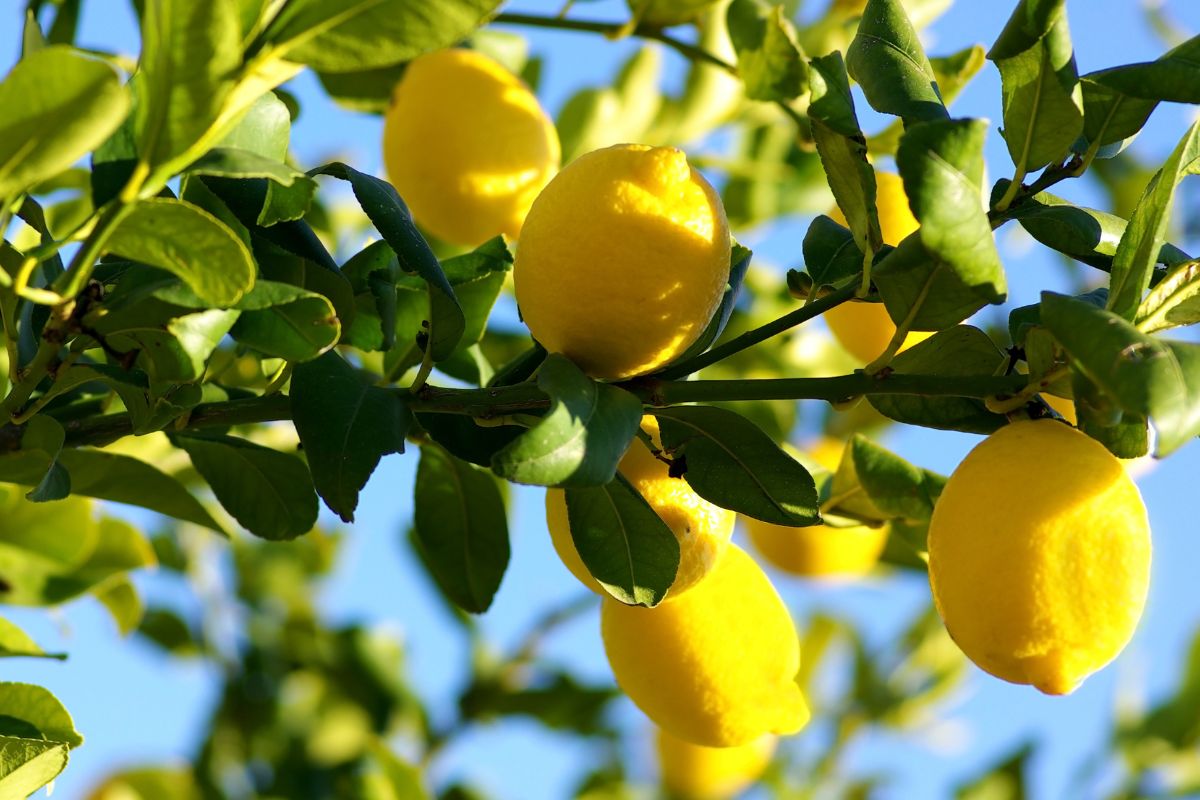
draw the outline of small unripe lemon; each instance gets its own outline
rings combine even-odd
[[[602,603],[601,624],[606,653],[618,685],[655,724],[680,739],[711,747],[741,746],[769,733],[786,734],[797,732],[809,719],[809,711],[795,678],[800,666],[799,639],[787,609],[761,569],[744,551],[732,545],[712,572],[690,590],[653,608],[629,606],[607,597]]]
[[[388,176],[419,224],[436,237],[457,245],[474,246],[502,233],[516,239],[531,204],[559,167],[560,147],[556,129],[529,88],[497,62],[476,51],[447,48],[420,56],[409,63],[393,94],[392,103],[384,118],[383,153]]]
[[[869,363],[882,354],[897,330],[883,303],[845,302],[824,313],[823,318],[837,341],[853,356],[864,363]],[[878,172],[876,176],[876,201],[880,227],[884,242],[893,246],[918,229],[919,225],[909,206],[901,178],[894,173]],[[912,332],[906,338],[902,350],[912,346],[930,336],[928,332]],[[849,223],[836,205],[829,213],[829,217],[845,227]]]
[[[766,735],[741,746],[722,748],[705,747],[687,742],[659,729],[657,733],[657,746],[663,786],[672,796],[681,800],[727,800],[737,795],[755,783],[767,768],[776,749],[777,736]]]
[[[568,164],[539,195],[527,217],[514,264],[515,291],[520,311],[532,334],[548,351],[562,353],[595,378],[620,379],[651,372],[679,356],[701,335],[719,305],[728,280],[730,264],[730,234],[724,210],[717,193],[699,173],[690,167],[683,152],[674,148],[626,144],[593,151]]]
[[[989,673],[1013,683],[1030,684],[1046,694],[1071,693],[1082,680],[1114,659],[1133,635],[1145,604],[1152,548],[1146,511],[1138,490],[1119,461],[1099,443],[1057,420],[1011,422],[978,445],[954,471],[936,504],[928,533],[930,581],[934,600],[951,637],[972,661]]]
[[[716,565],[728,546],[734,528],[736,515],[705,500],[695,493],[684,479],[669,476],[669,466],[655,457],[640,439],[635,438],[620,461],[618,470],[637,490],[675,534],[680,546],[680,562],[676,577],[669,590],[669,597],[676,597],[699,581]],[[559,489],[548,489],[546,496],[547,522],[553,545],[563,563],[580,582],[602,596],[607,594],[587,569],[577,551],[570,530],[564,492]],[[641,426],[659,444],[657,419],[647,414]]]

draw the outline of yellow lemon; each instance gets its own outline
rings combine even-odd
[[[749,540],[757,551],[770,563],[781,570],[800,576],[813,577],[846,577],[866,574],[875,566],[887,542],[888,527],[853,526],[840,528],[821,525],[802,527],[786,527],[746,517],[746,528]]]
[[[718,306],[729,278],[730,236],[724,209],[716,192],[676,148],[626,144],[593,151],[568,164],[539,195],[527,217],[514,264],[515,293],[522,316],[535,338],[550,351],[564,354],[595,378],[618,379],[647,373],[672,361],[700,336]]]
[[[478,52],[460,49],[444,49],[421,56],[410,62],[394,91],[392,102],[384,118],[383,153],[388,176],[420,225],[435,236],[456,245],[474,246],[502,233],[515,238],[534,199],[559,167],[560,147],[556,129],[525,84],[492,59]]]
[[[1046,403],[1072,425],[1078,425],[1076,409],[1073,400],[1044,393],[1040,396]]]
[[[733,531],[736,515],[705,500],[695,493],[683,478],[669,477],[667,464],[654,457],[641,440],[635,438],[619,463],[619,469],[671,529],[680,544],[680,566],[669,591],[669,597],[676,597],[699,581],[714,567],[727,548]],[[602,595],[607,594],[584,565],[574,544],[569,526],[564,491],[550,488],[546,495],[547,522],[554,547],[563,563],[585,586]],[[643,418],[642,426],[659,444],[657,419],[649,415]]]
[[[663,786],[674,797],[684,800],[727,800],[739,794],[758,780],[769,764],[776,749],[777,737],[769,734],[739,746],[723,748],[707,747],[690,743],[659,729],[657,733],[657,748]]]
[[[654,608],[628,606],[608,597],[602,602],[601,625],[606,654],[618,684],[648,717],[667,732],[686,741],[711,747],[741,746],[767,733],[786,734],[797,732],[807,721],[810,714],[795,678],[800,666],[799,640],[788,611],[764,573],[745,552],[733,545],[710,574],[689,591]]]
[[[839,343],[860,362],[869,363],[882,354],[896,332],[896,327],[882,303],[859,302],[851,301],[832,308],[823,315],[824,320]],[[876,174],[877,208],[884,243],[895,245],[919,228],[919,224],[910,209],[901,178],[893,173],[880,172]],[[926,332],[914,332],[907,336],[902,349],[907,349],[933,334]],[[836,205],[829,213],[830,217],[845,227],[849,223]]]
[[[969,658],[986,671],[1009,682],[1032,685],[1047,694],[1065,694],[1116,657],[1130,639],[1143,611],[1148,583],[1151,547],[1147,514],[1138,490],[1118,460],[1096,441],[1060,422],[1046,419],[1008,424],[978,445],[955,470],[936,504],[929,531],[929,574],[934,600],[950,635]]]

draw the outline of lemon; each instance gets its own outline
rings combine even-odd
[[[849,353],[864,364],[872,361],[883,353],[897,329],[882,303],[860,302],[851,301],[837,306],[824,313],[823,317],[835,338]],[[919,225],[909,206],[901,178],[894,173],[880,172],[876,174],[876,201],[880,227],[884,242],[893,246],[918,229]],[[933,334],[926,332],[913,332],[907,336],[901,350],[907,349]],[[836,205],[829,213],[830,217],[843,226],[849,223]]]
[[[1046,403],[1072,425],[1077,425],[1078,421],[1074,401],[1070,399],[1044,393],[1041,396]]]
[[[786,608],[760,567],[742,550],[732,545],[711,573],[689,591],[654,608],[628,606],[608,597],[602,602],[601,627],[606,653],[618,684],[648,717],[671,735],[709,748],[744,745],[768,733],[787,734],[796,732],[808,721],[809,711],[795,679],[800,663],[799,639]]]
[[[837,528],[825,525],[802,527],[788,527],[746,518],[747,536],[755,548],[769,563],[786,572],[805,577],[847,577],[865,575],[875,566],[887,542],[888,527],[853,526]]]
[[[556,129],[530,90],[496,61],[478,52],[460,49],[445,49],[423,55],[410,62],[396,88],[384,120],[383,155],[390,181],[404,199],[418,224],[436,237],[457,245],[475,246],[501,233],[516,238],[531,204],[559,167],[560,147]]]
[[[647,373],[670,362],[696,341],[717,309],[729,278],[730,236],[724,209],[714,189],[688,163],[683,152],[675,148],[625,144],[593,151],[568,164],[539,195],[526,219],[514,266],[515,291],[520,311],[534,338],[550,351],[564,354],[595,378],[618,379]]]
[[[667,464],[657,459],[639,439],[634,439],[619,464],[619,469],[671,529],[680,544],[680,562],[676,577],[669,590],[669,597],[676,597],[699,581],[714,567],[727,548],[733,531],[736,515],[705,500],[695,493],[683,478],[669,477]],[[607,593],[590,574],[579,555],[570,533],[564,491],[550,488],[546,495],[547,522],[554,547],[563,563],[585,586],[602,595]],[[649,415],[643,418],[642,426],[659,446],[657,419]]]
[[[934,600],[950,635],[967,656],[985,671],[1012,683],[1031,684],[1046,694],[1064,695],[1117,656],[1130,639],[1141,616],[1147,592],[1151,546],[1147,514],[1138,490],[1118,460],[1096,441],[1058,421],[1045,419],[1008,424],[978,445],[955,470],[936,504],[929,531],[929,574]]]
[[[725,748],[706,747],[685,741],[659,729],[656,742],[663,786],[674,797],[684,800],[727,800],[737,795],[757,781],[770,763],[777,744],[777,737],[768,734],[743,745]]]

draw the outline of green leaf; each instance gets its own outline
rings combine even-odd
[[[457,458],[479,466],[490,467],[495,454],[524,433],[526,429],[516,425],[480,426],[473,417],[458,414],[424,413],[418,412],[415,416],[421,427],[439,444],[451,454]]]
[[[369,747],[370,758],[378,772],[367,771],[362,775],[365,786],[375,775],[388,788],[375,794],[366,789],[361,796],[385,800],[430,800],[431,796],[424,787],[422,773],[419,768],[402,759],[391,751],[383,741],[376,737],[372,739]]]
[[[482,340],[491,311],[505,282],[506,276],[512,267],[513,258],[502,237],[497,237],[481,245],[473,251],[446,260],[441,266],[464,312],[466,326],[456,349],[461,352]]]
[[[907,122],[927,120],[945,120],[948,115],[937,87],[934,72],[900,0],[868,0],[854,39],[847,51],[847,64],[850,74],[860,85],[869,103],[876,111],[901,117]]]
[[[341,324],[331,301],[323,295],[287,284],[260,280],[251,291],[240,300],[236,307],[242,312],[229,332],[234,339],[267,355],[279,357],[295,363],[312,360],[333,347],[341,337]]]
[[[69,574],[54,576],[46,583],[45,596],[50,603],[61,603],[108,584],[111,579],[133,570],[155,566],[157,562],[153,549],[148,540],[135,528],[127,522],[111,518],[99,520],[95,544],[85,561],[78,565]]]
[[[626,604],[653,607],[664,600],[678,570],[680,553],[677,538],[648,503],[623,476],[617,474],[612,481],[601,486],[565,489],[565,496],[569,525],[573,541],[582,561],[592,575],[611,596]]]
[[[964,376],[993,376],[1005,357],[983,331],[972,326],[960,325],[941,332],[897,355],[890,365],[898,374]],[[987,434],[995,431],[1006,423],[1005,417],[989,411],[982,400],[970,398],[910,396],[902,395],[872,395],[867,398],[877,411],[898,422],[932,428]]]
[[[397,64],[387,66],[350,72],[318,72],[317,76],[326,94],[339,105],[348,110],[362,113],[375,114],[385,113],[391,101],[394,89],[403,75],[407,64]]]
[[[53,503],[41,504],[30,503],[17,494],[0,489],[0,503],[6,524],[0,531],[0,579],[4,582],[0,596],[7,605],[47,605],[51,603],[47,589],[48,583],[56,576],[68,575],[86,561],[98,541],[98,528],[87,501],[73,497]]]
[[[145,609],[142,599],[132,581],[125,575],[108,580],[94,591],[95,596],[109,612],[117,626],[121,637],[127,637],[137,630],[141,623]]]
[[[37,645],[34,640],[12,622],[6,619],[0,618],[0,658],[25,657],[50,658],[58,660],[65,660],[67,656],[63,654],[48,654]],[[0,763],[4,760],[0,756]],[[0,787],[4,786],[0,782]]]
[[[309,473],[303,461],[297,457],[230,436],[175,435],[171,440],[187,453],[193,465],[212,489],[219,502],[240,524],[256,536],[273,541],[288,540],[310,531],[317,522],[318,504]]]
[[[359,203],[383,238],[397,255],[401,269],[408,273],[419,275],[429,285],[431,326],[429,345],[435,362],[450,356],[456,349],[466,327],[465,315],[445,274],[435,255],[417,229],[405,204],[390,184],[360,172],[344,164],[335,162],[310,171],[309,175],[329,175],[349,182]]]
[[[1021,0],[988,56],[997,65],[1002,77],[1004,109],[1004,135],[1011,156],[1021,174],[1063,159],[1083,130],[1083,103],[1067,21],[1065,0]]]
[[[551,408],[536,424],[492,457],[492,468],[496,475],[512,482],[549,486],[602,486],[612,481],[619,461],[635,435],[642,417],[642,405],[635,396],[615,386],[594,382],[564,356],[552,354],[547,357],[538,374],[537,384],[552,400]]]
[[[404,440],[412,421],[411,412],[397,393],[371,385],[335,353],[329,352],[314,360],[295,366],[291,384],[293,421],[308,459],[314,486],[327,506],[347,522],[352,522],[360,491],[384,454],[404,453]]]
[[[623,65],[611,85],[583,89],[568,99],[561,108],[556,123],[561,145],[562,163],[568,163],[579,155],[619,143],[653,139],[651,127],[664,111],[661,88],[662,57],[660,48],[653,46],[645,46],[635,51]]]
[[[256,267],[246,246],[231,229],[211,214],[187,202],[166,198],[153,198],[139,201],[117,226],[107,244],[108,251],[128,259],[151,265],[171,272],[187,283],[199,296],[214,306],[231,307],[254,286]]]
[[[281,161],[268,158],[248,150],[225,147],[211,149],[186,169],[187,173],[230,178],[261,178],[282,186],[292,186],[297,182],[313,182],[303,171],[296,169]]]
[[[422,550],[424,560],[444,593],[463,610],[473,613],[483,613],[489,608],[507,567],[510,554],[507,520],[503,499],[495,479],[486,471],[454,457],[438,445],[423,445],[416,475],[414,502],[414,521],[416,541]]]
[[[142,49],[139,70],[132,82],[138,97],[135,109],[135,130],[136,150],[140,158],[165,177],[173,174],[207,149],[205,140],[223,112],[242,66],[242,54],[239,12],[235,0],[214,0],[197,4],[188,0],[146,0],[142,23]]]
[[[803,240],[804,270],[810,280],[809,289],[844,285],[845,281],[860,274],[863,264],[862,251],[856,246],[854,233],[823,214],[813,220]],[[794,270],[789,272],[789,285],[795,286],[802,280],[801,273]]]
[[[289,60],[305,64],[318,71],[336,73],[382,67],[406,61],[426,52],[455,44],[478,27],[500,5],[500,0],[441,0],[435,5],[413,0],[297,0],[288,3],[266,31],[265,38]]]
[[[1197,88],[1200,72],[1197,67],[1197,59],[1200,54],[1200,35],[1186,41],[1165,54],[1156,61],[1122,66],[1087,74],[1081,79],[1085,117],[1084,138],[1089,147],[1099,148],[1121,143],[1137,134],[1161,100],[1195,103],[1200,100]],[[1110,152],[1100,151],[1101,158],[1114,155],[1121,150],[1117,147]]]
[[[226,148],[241,152],[249,152],[273,162],[285,162],[288,156],[291,125],[291,118],[286,104],[273,92],[266,92],[257,98],[238,123],[215,144],[215,148]]]
[[[786,453],[758,427],[737,412],[709,406],[680,406],[667,409],[655,409],[653,413],[659,421],[663,448],[676,461],[671,472],[679,472],[698,495],[719,506],[771,523],[789,526],[806,526],[820,523],[819,503],[813,478],[802,465]]]
[[[1082,301],[1045,291],[1042,295],[1041,321],[1055,336],[1070,356],[1072,365],[1118,404],[1126,413],[1151,417],[1157,432],[1155,456],[1165,456],[1200,433],[1200,345],[1159,340],[1146,335],[1118,316]]]
[[[859,434],[855,434],[848,443],[846,451],[830,484],[830,513],[847,512],[860,517],[884,521],[898,518],[913,521],[930,520],[935,502],[945,484],[945,478],[911,464]]]
[[[1200,172],[1200,121],[1192,125],[1168,160],[1151,181],[1138,203],[1117,249],[1112,266],[1108,309],[1128,320],[1133,319],[1147,289],[1153,269],[1166,236],[1175,188],[1184,177]]]
[[[987,125],[984,120],[964,119],[911,124],[904,134],[896,157],[910,206],[922,226],[876,266],[873,276],[891,318],[898,321],[910,317],[911,330],[939,330],[960,322],[985,305],[1002,303],[1006,295],[1005,277],[981,195],[984,168],[983,143]]]
[[[1025,774],[1027,762],[1034,753],[1034,747],[1028,743],[1022,745],[1012,754],[980,775],[957,786],[954,791],[954,800],[1026,800],[1027,795]]]
[[[1006,213],[1010,218],[1015,218],[1030,235],[1039,242],[1074,259],[1109,272],[1120,241],[1128,225],[1124,218],[1100,210],[1079,206],[1049,193],[1043,192],[1016,203]],[[1164,243],[1156,258],[1156,262],[1172,265],[1189,260],[1188,255],[1169,243]],[[995,189],[1003,193],[1008,181],[1000,181]]]
[[[1153,333],[1160,330],[1194,324],[1200,321],[1200,261],[1188,261],[1176,266],[1154,288],[1140,304],[1136,318],[1137,327],[1144,333]]]
[[[65,432],[61,424],[52,418],[37,415],[27,423],[22,439],[22,450],[40,452],[46,456],[46,468],[30,490],[26,495],[26,499],[35,502],[45,502],[63,499],[71,493],[71,478],[67,469],[58,461],[65,439]]]
[[[6,110],[0,122],[0,199],[10,198],[39,182],[68,168],[81,157],[98,147],[115,131],[129,112],[130,97],[117,72],[107,63],[66,46],[51,46],[28,55],[17,63],[0,84],[0,107]]]
[[[622,695],[611,685],[583,685],[568,672],[555,670],[548,675],[537,675],[529,686],[512,686],[510,682],[488,676],[478,677],[459,700],[463,718],[470,720],[488,720],[498,716],[524,716],[532,718],[549,728],[587,736],[605,735],[612,729],[605,720],[613,701]]]
[[[25,724],[26,729],[31,726],[47,741],[65,744],[72,749],[83,744],[83,738],[76,730],[70,714],[48,689],[31,684],[14,682],[0,682],[0,724],[0,728],[9,727],[14,721]],[[9,736],[8,731],[0,731],[5,736]]]
[[[733,0],[727,11],[727,21],[730,39],[737,54],[738,74],[744,83],[746,97],[753,100],[787,102],[807,92],[808,67],[803,54],[796,40],[796,32],[791,20],[786,17],[782,5],[768,6],[759,0]]]
[[[0,796],[17,799],[28,797],[53,780],[63,771],[68,761],[69,746],[64,743],[10,736],[0,736]]]
[[[164,325],[116,330],[106,337],[109,345],[116,352],[123,354],[138,351],[137,364],[144,369],[153,382],[168,382],[189,383],[203,377],[209,358],[235,323],[240,312],[213,309],[172,319]]]

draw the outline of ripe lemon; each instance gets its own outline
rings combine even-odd
[[[633,485],[676,535],[680,546],[680,563],[676,577],[669,590],[669,597],[676,597],[699,581],[715,566],[728,547],[735,523],[736,514],[708,502],[695,493],[683,478],[669,477],[667,464],[657,459],[639,439],[634,439],[619,464],[619,470]],[[584,585],[603,596],[607,594],[589,572],[579,556],[570,531],[564,491],[550,488],[546,495],[547,522],[554,547],[563,563]],[[642,426],[659,444],[657,419],[649,415],[643,418]]]
[[[1120,463],[1102,445],[1061,422],[1046,419],[1008,424],[978,445],[955,470],[936,504],[929,531],[929,574],[934,600],[952,638],[969,658],[986,671],[1009,682],[1032,685],[1047,694],[1069,694],[1085,677],[1112,661],[1130,639],[1141,616],[1147,592],[1151,546],[1146,511],[1138,491]]]
[[[822,316],[837,341],[860,362],[869,363],[882,354],[896,332],[896,327],[882,303],[857,302],[851,301],[832,308]],[[876,176],[876,202],[881,231],[884,242],[893,246],[918,229],[919,225],[909,206],[901,178],[894,173],[878,172]],[[901,350],[906,349],[933,334],[926,332],[914,332],[907,336]],[[836,205],[829,213],[830,217],[843,226],[849,223]]]
[[[423,55],[410,62],[396,88],[384,120],[383,153],[388,176],[419,224],[435,236],[453,244],[473,247],[501,233],[516,238],[533,200],[559,167],[560,147],[556,129],[528,88],[497,62],[478,52],[460,49],[445,49]]]
[[[526,219],[514,266],[515,291],[520,311],[533,336],[550,351],[564,354],[595,378],[625,378],[650,372],[677,357],[700,336],[719,304],[729,278],[730,236],[724,209],[714,189],[688,163],[683,152],[675,148],[625,144],[593,151],[568,164],[539,195]]]
[[[1078,425],[1077,414],[1073,400],[1044,393],[1040,396],[1046,403],[1072,425]]]
[[[800,664],[799,639],[787,609],[763,572],[745,552],[733,545],[707,577],[689,591],[654,608],[628,606],[608,597],[604,600],[600,619],[606,653],[618,684],[648,717],[667,732],[686,741],[711,747],[728,747],[746,744],[768,733],[787,734],[797,732],[807,721],[810,714],[795,678]]]
[[[747,535],[754,547],[769,563],[786,572],[805,577],[847,577],[865,575],[875,566],[887,542],[888,527],[853,526],[840,528],[821,525],[803,527],[788,527],[746,518]]]
[[[727,800],[737,795],[757,781],[770,763],[777,744],[777,736],[768,734],[741,746],[722,748],[705,747],[687,742],[659,729],[657,733],[657,749],[660,763],[662,783],[671,796],[684,800]]]

